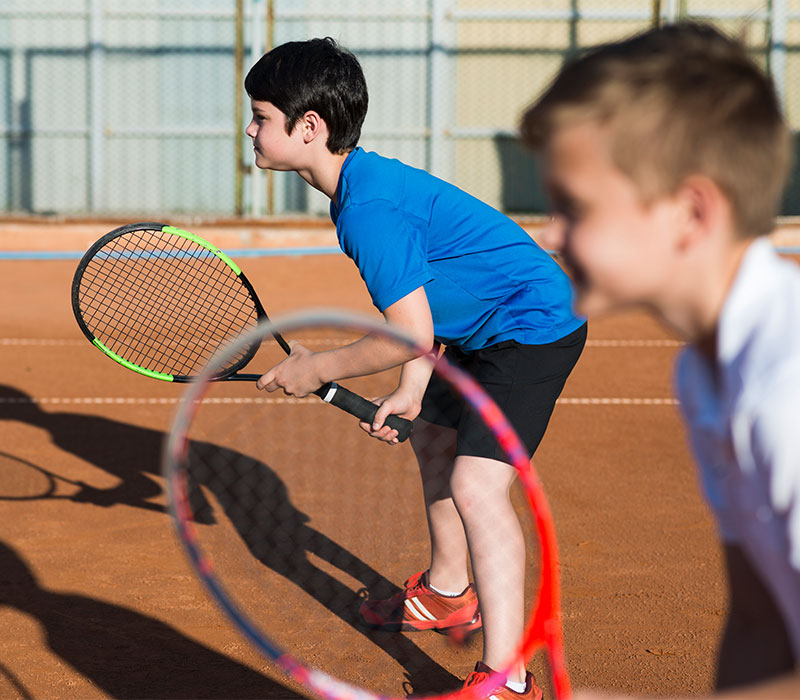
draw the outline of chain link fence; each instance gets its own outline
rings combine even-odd
[[[264,173],[252,167],[252,151],[244,131],[250,107],[241,83],[245,72],[271,45],[316,36],[332,36],[360,57],[370,89],[370,106],[361,145],[435,173],[508,213],[539,213],[547,207],[538,184],[537,163],[518,145],[515,134],[520,113],[569,56],[583,48],[684,16],[709,20],[744,39],[758,61],[774,75],[791,124],[796,127],[800,94],[800,0],[481,0],[0,0],[0,212],[33,214],[165,216],[171,214],[207,216],[325,215],[329,202],[291,173]],[[783,209],[786,214],[800,213],[797,181],[792,184]]]

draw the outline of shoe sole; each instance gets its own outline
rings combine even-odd
[[[443,634],[450,634],[459,633],[465,636],[480,629],[482,625],[480,613],[476,613],[475,617],[469,622],[444,627],[444,626],[437,627],[434,622],[425,627],[425,623],[417,623],[419,624],[405,622],[389,623],[373,623],[368,621],[361,616],[362,622],[372,629],[391,632],[408,631],[434,631]]]

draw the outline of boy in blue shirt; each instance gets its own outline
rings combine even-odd
[[[258,168],[294,171],[331,199],[331,215],[342,250],[355,262],[377,309],[393,324],[426,348],[444,344],[448,358],[473,375],[505,412],[532,455],[541,440],[557,398],[586,341],[586,322],[573,314],[570,282],[564,272],[517,224],[484,203],[425,172],[356,147],[368,102],[366,83],[357,59],[328,38],[280,45],[261,58],[250,71],[245,82],[254,117],[245,132],[252,138]],[[257,387],[303,397],[328,381],[366,375],[402,365],[399,387],[382,400],[373,425],[360,424],[370,435],[394,445],[398,434],[382,423],[390,413],[415,421],[411,443],[420,465],[431,541],[430,568],[409,578],[402,592],[388,600],[366,600],[359,611],[366,624],[386,630],[471,630],[484,627],[484,655],[466,682],[474,683],[493,668],[500,669],[512,661],[524,627],[525,546],[521,528],[508,496],[515,472],[478,416],[464,407],[432,372],[430,363],[401,344],[370,334],[349,345],[316,354],[296,343],[290,356],[262,376]],[[509,672],[506,684],[490,693],[501,699],[542,697],[532,675],[520,664]],[[472,565],[474,587],[468,579],[468,557]]]

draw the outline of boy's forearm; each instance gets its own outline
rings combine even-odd
[[[416,358],[419,354],[405,343],[377,333],[370,333],[352,344],[317,354],[315,362],[319,372],[319,376],[323,383],[380,372],[403,364]],[[392,326],[426,350],[433,345],[433,324],[426,296],[423,287],[419,287],[384,310],[384,317]]]
[[[402,370],[399,386],[404,390],[421,401],[427,387],[434,368],[433,363],[428,356],[422,356],[405,363]]]
[[[328,351],[316,353],[315,360],[322,383],[377,373],[403,364],[417,357],[416,353],[406,345],[381,336],[370,334],[351,344]]]

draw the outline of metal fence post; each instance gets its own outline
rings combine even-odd
[[[431,0],[430,11],[430,47],[428,128],[429,126],[429,159],[428,168],[434,175],[447,180],[452,179],[452,160],[449,156],[449,132],[453,128],[452,117],[453,92],[455,87],[451,78],[449,58],[453,43],[449,40],[451,19],[448,12],[449,0]]]
[[[234,71],[234,144],[235,166],[235,184],[234,188],[235,212],[236,216],[242,216],[244,212],[243,195],[243,187],[244,167],[242,153],[242,141],[241,126],[243,122],[243,102],[242,93],[244,40],[244,0],[236,0],[235,36],[234,59],[235,64]]]
[[[784,112],[786,108],[786,70],[787,58],[786,43],[787,21],[787,0],[770,0],[769,30],[770,34],[769,43],[769,70],[774,83],[780,104]]]
[[[105,178],[105,119],[104,106],[105,100],[104,77],[104,65],[105,51],[103,25],[104,0],[91,0],[89,22],[89,77],[91,97],[89,101],[89,150],[89,179],[88,206],[91,213],[100,210],[105,204],[104,182]]]
[[[263,53],[265,40],[263,31],[266,21],[263,10],[262,0],[252,0],[251,5],[250,28],[250,49],[251,63],[255,62]],[[250,216],[254,218],[261,216],[263,194],[265,190],[265,181],[264,174],[252,163],[248,169],[251,187]]]

